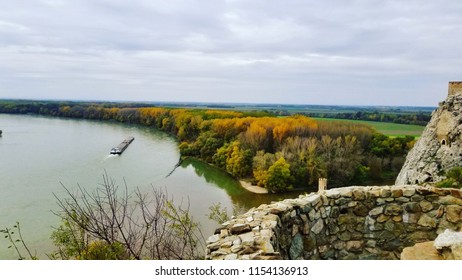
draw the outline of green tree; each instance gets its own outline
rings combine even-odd
[[[218,149],[217,148],[217,152],[213,155],[212,159],[216,166],[217,166],[222,169],[226,170],[226,162],[229,155],[231,151],[231,147],[229,143],[227,143]]]
[[[60,226],[53,231],[51,237],[53,243],[57,249],[49,256],[53,259],[85,259],[85,253],[90,243],[90,239],[88,234],[71,219],[65,216],[61,218],[61,222]]]
[[[275,193],[276,192],[281,192],[286,191],[292,188],[291,183],[292,180],[290,170],[290,164],[286,163],[285,159],[281,156],[268,170],[268,176],[266,184],[266,188],[271,192]]]
[[[200,148],[200,152],[201,158],[207,162],[213,162],[213,156],[222,145],[223,143],[218,139],[213,137],[209,137],[205,142],[205,144]]]
[[[180,154],[183,156],[197,156],[198,154],[197,148],[196,150],[194,146],[194,145],[187,142],[181,142],[181,143],[179,146]]]
[[[252,154],[250,150],[246,149],[242,149],[239,141],[234,141],[230,146],[230,151],[226,160],[226,169],[229,173],[238,178],[242,178],[248,175],[252,169]]]

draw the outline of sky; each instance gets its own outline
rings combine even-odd
[[[0,0],[0,98],[82,100],[162,101],[234,103],[267,103],[345,105],[435,106],[447,96],[448,81],[462,80],[462,1],[386,0],[198,0]]]

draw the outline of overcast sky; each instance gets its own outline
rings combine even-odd
[[[436,106],[447,94],[448,81],[462,79],[462,1],[450,0],[431,1],[341,0],[163,0],[0,0],[0,98],[161,101],[234,102],[308,104]]]

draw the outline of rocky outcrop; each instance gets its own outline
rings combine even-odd
[[[434,246],[443,257],[444,259],[449,260],[462,260],[462,232],[456,232],[449,230],[445,230],[442,234],[438,235],[438,236],[434,242]]]
[[[396,185],[411,184],[431,184],[445,179],[445,172],[454,167],[462,165],[462,82],[449,82],[449,93],[447,99],[441,103],[438,109],[432,113],[432,117],[422,135],[413,148],[408,154],[402,169],[395,182]]]
[[[401,254],[401,260],[444,260],[444,258],[441,254],[434,246],[434,242],[432,241],[427,241],[429,242],[418,243],[413,246],[404,248],[404,249]]]
[[[206,259],[228,260],[237,259],[399,259],[402,250],[417,243],[433,240],[447,228],[458,232],[462,227],[462,191],[457,189],[441,189],[432,187],[412,186],[382,186],[378,187],[350,187],[333,189],[320,193],[314,193],[251,209],[246,213],[223,224],[207,242]]]
[[[420,243],[418,243],[411,247],[406,247],[401,254],[401,260],[462,260],[462,232],[456,232],[449,230],[445,230],[444,232],[439,234],[435,241],[431,241]]]

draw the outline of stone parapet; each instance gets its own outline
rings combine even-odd
[[[457,189],[441,189],[432,187],[410,186],[382,186],[378,187],[349,187],[327,190],[321,194],[314,193],[266,205],[262,205],[221,225],[207,241],[206,258],[216,260],[252,259],[256,260],[277,259],[398,259],[403,248],[425,241],[433,240],[446,229],[459,230],[462,226],[462,192]]]

